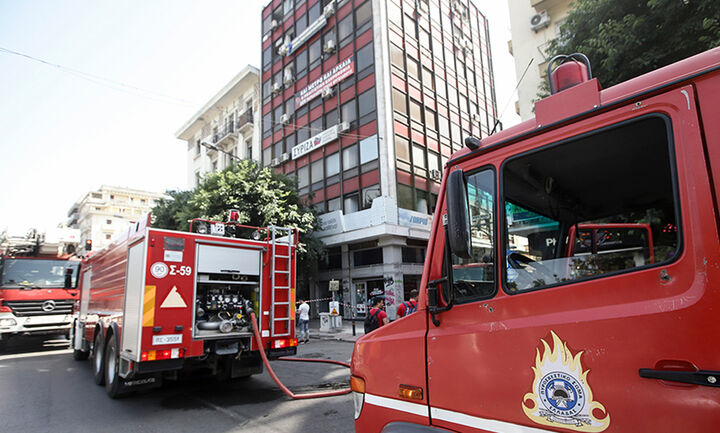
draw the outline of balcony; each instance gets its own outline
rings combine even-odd
[[[226,124],[225,128],[221,129],[214,134],[213,135],[212,142],[217,145],[222,144],[230,139],[236,137],[236,132],[235,123],[236,122],[232,121]]]
[[[531,6],[537,11],[553,8],[560,5],[564,5],[564,9],[568,9],[570,1],[568,0],[530,0]]]
[[[237,124],[238,132],[242,133],[243,135],[247,134],[251,134],[254,126],[253,121],[253,114],[251,110],[246,111],[238,115]]]

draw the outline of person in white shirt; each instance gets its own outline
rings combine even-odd
[[[303,299],[298,300],[299,305],[297,308],[296,313],[298,316],[299,336],[300,344],[304,343],[309,342],[309,311],[310,307]]]

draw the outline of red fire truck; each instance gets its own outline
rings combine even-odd
[[[297,237],[296,229],[275,227],[250,228],[236,224],[194,220],[189,233],[150,228],[150,215],[130,228],[128,234],[83,262],[80,277],[80,304],[73,342],[74,357],[79,360],[91,357],[94,382],[104,384],[109,395],[114,398],[134,389],[159,386],[163,378],[175,378],[180,371],[203,370],[222,379],[248,376],[263,372],[260,350],[265,348],[270,358],[296,354],[297,341],[294,337],[294,302]],[[262,342],[254,340],[250,320],[251,310],[257,313]],[[255,239],[237,238],[251,229]]]
[[[77,295],[76,282],[80,260],[73,256],[80,240],[80,232],[75,229],[58,229],[41,233],[34,229],[25,236],[4,236],[0,241],[0,346],[4,345],[12,335],[69,334],[72,322],[73,306]]]
[[[352,381],[357,432],[590,432],[613,431],[638,432],[716,431],[720,413],[720,358],[718,316],[720,305],[720,218],[720,121],[720,51],[720,47],[603,90],[591,76],[589,62],[580,54],[551,60],[551,95],[535,104],[535,118],[481,140],[470,138],[447,164],[424,266],[418,311],[358,339],[352,355]],[[613,225],[635,232],[613,237],[598,232]],[[617,243],[604,249],[598,242],[601,238]],[[568,244],[589,237],[591,243]]]

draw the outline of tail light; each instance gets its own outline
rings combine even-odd
[[[298,340],[294,338],[290,339],[283,339],[273,340],[271,344],[271,348],[276,349],[284,348],[289,347],[293,347],[297,346],[297,344]]]
[[[157,350],[145,351],[141,353],[141,362],[147,361],[162,360],[184,358],[184,349],[180,348],[171,348],[173,349]]]

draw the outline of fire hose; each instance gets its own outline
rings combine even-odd
[[[282,390],[286,395],[293,399],[305,399],[325,397],[335,396],[347,394],[351,392],[350,387],[332,391],[316,392],[297,394],[294,393],[282,383],[270,365],[258,328],[256,325],[258,323],[255,313],[250,309],[251,324],[254,335],[260,349],[259,351],[265,367],[272,378],[275,382]],[[277,359],[282,361],[303,362],[311,362],[335,364],[350,368],[350,364],[341,361],[317,359],[297,358],[281,358]]]

